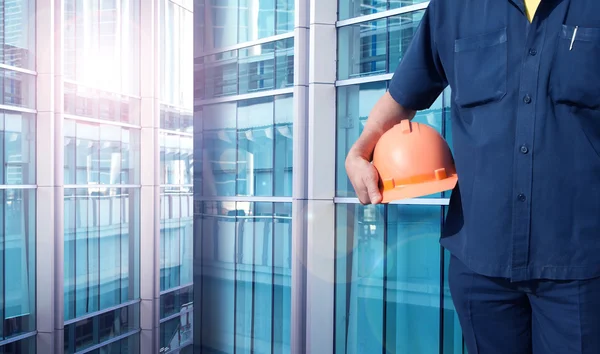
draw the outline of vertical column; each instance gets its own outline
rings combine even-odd
[[[307,118],[308,104],[308,80],[309,18],[309,0],[295,0],[294,57],[294,94],[293,147],[293,169],[292,236],[291,316],[291,336],[290,341],[292,354],[307,354],[306,339],[306,240],[308,183],[307,184],[308,135],[308,122]]]
[[[336,56],[337,50],[336,35],[337,1],[310,0],[309,82],[308,103],[308,195],[307,214],[309,218],[306,231],[307,241],[307,310],[306,314],[307,342],[306,352],[311,353],[332,352],[334,340],[334,306],[335,218],[335,206],[333,201],[335,194],[335,166],[336,146],[335,142],[336,102]]]
[[[36,70],[38,74],[36,82],[36,182],[37,186],[36,201],[36,326],[38,332],[37,341],[38,351],[45,347],[50,352],[63,352],[63,321],[64,315],[63,292],[63,184],[62,103],[62,38],[61,30],[63,0],[37,0],[35,10],[36,36]]]
[[[141,76],[141,107],[140,176],[141,183],[140,200],[140,220],[141,224],[140,241],[140,291],[141,301],[140,314],[141,336],[141,353],[159,353],[159,272],[159,245],[160,215],[159,159],[158,130],[159,123],[158,88],[158,37],[157,32],[159,20],[159,2],[164,0],[152,0],[150,1],[141,1],[141,22],[140,26],[141,48],[140,52]]]

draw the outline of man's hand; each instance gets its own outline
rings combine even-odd
[[[379,189],[379,175],[377,170],[370,162],[370,158],[379,139],[385,132],[404,119],[412,119],[416,112],[412,110],[404,108],[395,101],[387,91],[377,102],[370,113],[365,126],[361,135],[352,147],[346,158],[345,165],[347,174],[354,188],[359,200],[363,204],[380,204],[383,198]]]
[[[379,176],[378,172],[374,166],[362,156],[353,154],[349,154],[346,159],[345,164],[347,174],[353,187],[357,194],[359,200],[363,205],[370,204],[378,204],[383,200],[379,188]]]

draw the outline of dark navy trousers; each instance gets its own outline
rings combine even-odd
[[[512,282],[508,279],[500,278],[492,278],[474,273],[459,260],[452,255],[449,268],[449,285],[454,304],[458,314],[467,348],[468,354],[600,354],[600,278],[586,280],[564,281],[541,280],[521,282]]]

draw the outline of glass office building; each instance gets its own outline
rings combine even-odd
[[[0,65],[1,77],[0,131],[0,353],[165,353],[192,352],[192,325],[193,205],[192,201],[193,31],[193,0],[1,0],[0,5]]]
[[[194,183],[195,252],[194,257],[194,346],[198,353],[464,353],[462,336],[447,285],[448,255],[438,243],[450,194],[442,193],[383,206],[361,206],[345,174],[344,160],[350,147],[356,141],[376,100],[385,92],[394,71],[410,43],[429,2],[425,1],[321,0],[201,0],[195,2]],[[444,92],[428,110],[419,112],[415,120],[431,125],[451,143],[449,91]]]

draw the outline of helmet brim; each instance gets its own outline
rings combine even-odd
[[[416,198],[434,194],[454,189],[458,180],[457,174],[454,174],[442,180],[436,180],[428,182],[419,183],[407,185],[398,186],[392,189],[382,191],[382,203],[389,203],[394,201],[412,198]]]

